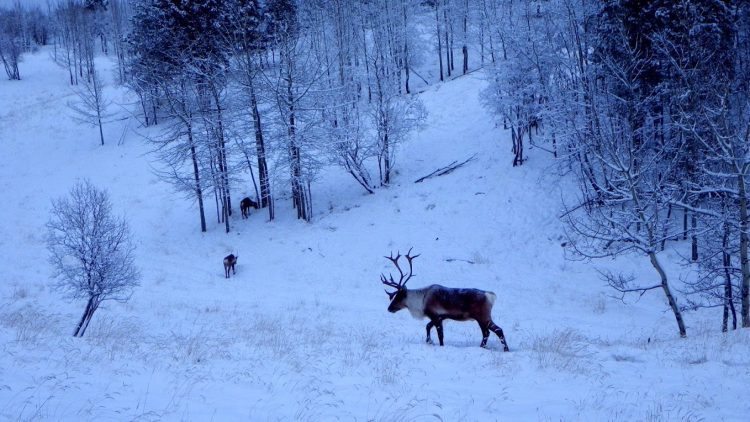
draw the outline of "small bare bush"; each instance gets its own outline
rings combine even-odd
[[[173,333],[170,341],[170,345],[172,349],[172,356],[176,361],[187,362],[194,364],[200,364],[205,362],[210,359],[219,358],[228,358],[230,355],[225,346],[224,340],[216,337],[209,336],[205,330],[202,329],[196,332],[184,333]]]
[[[11,300],[14,301],[22,300],[27,298],[29,293],[28,292],[27,288],[22,286],[14,286],[13,291],[11,296]]]
[[[431,401],[414,397],[410,398],[390,398],[383,402],[372,417],[368,416],[367,420],[374,420],[388,422],[429,421],[442,421],[446,420],[440,414],[444,412],[444,405],[437,401]]]
[[[563,330],[555,330],[551,334],[539,336],[532,340],[531,348],[540,368],[579,373],[585,373],[589,372],[591,363],[589,358],[594,354],[589,348],[589,344],[583,336],[571,329],[565,329]]]
[[[475,250],[472,254],[471,260],[476,264],[489,264],[490,262],[489,258],[486,257],[481,251]]]
[[[604,294],[600,294],[593,299],[593,312],[596,314],[600,315],[605,313],[606,312],[607,304],[607,298]]]
[[[260,316],[255,319],[250,331],[254,334],[253,339],[256,344],[261,347],[266,348],[271,351],[272,355],[277,358],[286,357],[292,349],[292,336],[289,334],[295,332],[287,327],[281,319]]]
[[[390,386],[395,384],[402,378],[400,369],[398,361],[392,360],[383,360],[377,365],[376,376],[377,383],[383,386]]]
[[[103,353],[108,359],[113,360],[122,357],[130,357],[142,355],[142,340],[144,336],[140,327],[137,323],[127,320],[120,320],[107,316],[91,324],[90,335],[88,339],[88,343],[95,346],[96,350]]]
[[[49,334],[49,330],[54,326],[54,319],[52,316],[45,314],[31,306],[25,306],[23,307],[6,313],[0,314],[0,325],[8,329],[15,330],[15,341],[23,343],[35,343],[42,337]]]

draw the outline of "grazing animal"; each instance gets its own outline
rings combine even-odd
[[[235,266],[238,258],[238,254],[236,257],[234,254],[229,254],[231,255],[226,256],[223,261],[225,272],[225,278],[229,278],[230,277],[229,272],[231,268],[233,274],[236,274]]]
[[[483,337],[480,347],[486,347],[490,331],[494,332],[499,338],[505,352],[509,351],[502,329],[491,320],[491,312],[496,296],[493,292],[470,288],[450,288],[435,284],[419,289],[406,289],[405,284],[413,276],[412,260],[420,255],[410,256],[411,248],[405,256],[409,265],[408,275],[404,274],[399,264],[400,254],[386,257],[395,265],[400,274],[400,280],[396,283],[391,274],[389,280],[381,273],[381,282],[387,286],[395,288],[394,292],[386,291],[391,301],[388,308],[389,312],[394,313],[403,309],[408,309],[412,316],[418,319],[426,317],[430,320],[426,326],[426,342],[432,343],[430,334],[433,325],[436,329],[440,345],[443,346],[443,320],[448,319],[460,321],[475,320],[479,324]]]
[[[249,214],[249,210],[251,207],[257,209],[259,209],[259,204],[248,197],[243,198],[240,203],[241,213],[243,219],[248,218]]]

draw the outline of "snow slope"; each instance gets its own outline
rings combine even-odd
[[[662,296],[654,292],[626,303],[613,299],[591,263],[565,261],[559,200],[573,192],[569,182],[554,175],[552,157],[534,149],[526,166],[511,168],[510,143],[478,101],[484,83],[477,74],[430,87],[421,95],[430,114],[426,128],[400,149],[394,185],[369,196],[336,168],[325,172],[313,189],[316,218],[312,225],[297,221],[287,203],[279,203],[277,221],[267,222],[261,211],[242,221],[236,213],[228,236],[214,222],[207,234],[200,234],[195,209],[152,175],[147,148],[128,119],[106,125],[106,146],[99,146],[97,130],[74,123],[65,104],[71,98],[64,71],[54,66],[45,51],[25,58],[21,82],[0,81],[0,265],[0,419],[15,420],[632,420],[746,420],[750,405],[745,397],[750,377],[750,336],[746,330],[721,335],[718,311],[686,314],[689,338],[681,340]],[[128,304],[108,303],[97,312],[85,337],[77,340],[70,335],[84,304],[66,301],[51,286],[43,234],[51,199],[64,195],[76,180],[84,177],[109,190],[116,211],[126,213],[138,243],[137,260],[144,278]],[[383,255],[413,247],[418,254],[412,287],[436,283],[483,288],[498,293],[493,319],[504,329],[511,351],[504,354],[496,337],[490,337],[490,350],[479,349],[481,334],[475,323],[445,322],[445,348],[424,344],[424,321],[416,321],[406,312],[390,315],[378,275],[392,270]],[[646,259],[626,258],[596,264],[644,277],[654,277]],[[412,181],[454,160],[475,154],[477,158],[453,173],[417,184]],[[228,280],[223,277],[222,256],[237,251],[237,275]],[[107,95],[127,109],[130,98],[125,91],[108,87]],[[669,250],[672,278],[688,275],[678,264],[678,251]]]

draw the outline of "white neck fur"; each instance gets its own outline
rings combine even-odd
[[[425,293],[424,289],[415,289],[413,290],[408,290],[405,301],[407,307],[410,313],[414,318],[419,319],[424,318],[424,303]]]

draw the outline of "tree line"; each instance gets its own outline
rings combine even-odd
[[[580,186],[577,198],[567,198],[563,218],[567,224],[570,250],[579,258],[610,257],[632,251],[645,257],[654,269],[655,281],[644,283],[629,275],[609,273],[604,275],[609,284],[623,294],[663,290],[682,337],[687,334],[681,310],[700,307],[722,307],[722,328],[737,327],[738,317],[743,328],[750,326],[750,265],[748,233],[748,177],[750,173],[750,7],[747,2],[716,0],[676,2],[665,0],[587,0],[497,1],[502,57],[491,65],[485,100],[511,131],[515,166],[525,161],[524,142],[558,156],[562,171],[573,175]],[[691,247],[683,258],[698,269],[698,276],[685,281],[686,304],[677,304],[661,254],[667,242],[687,240]]]

